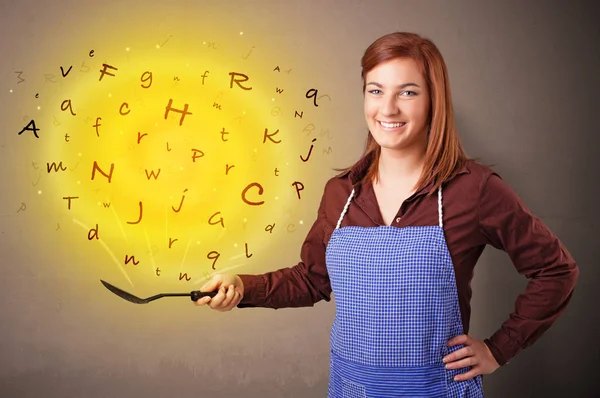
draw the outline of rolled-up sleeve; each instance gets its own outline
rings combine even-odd
[[[330,301],[331,289],[325,262],[326,245],[325,240],[325,233],[327,225],[326,208],[326,199],[329,183],[325,188],[319,207],[317,217],[302,245],[300,252],[300,262],[294,266],[285,268],[259,275],[239,275],[244,285],[244,296],[238,307],[259,307],[276,308],[313,306],[317,302],[323,300]]]
[[[570,301],[579,274],[579,270],[573,258],[558,238],[541,220],[534,216],[517,195],[497,174],[490,174],[482,188],[478,208],[480,229],[486,243],[507,253],[517,271],[529,280],[524,292],[517,297],[514,310],[496,332],[485,341],[498,363],[503,366],[520,351],[534,343],[555,321],[564,311]]]

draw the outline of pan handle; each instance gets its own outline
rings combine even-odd
[[[206,296],[213,297],[218,293],[216,292],[202,292],[198,290],[197,290],[190,292],[191,299],[192,301],[196,301],[201,298]]]

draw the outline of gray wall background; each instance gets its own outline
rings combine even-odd
[[[276,310],[246,309],[223,314],[196,307],[183,299],[159,300],[147,306],[133,306],[110,295],[97,281],[106,275],[92,265],[101,252],[78,250],[56,234],[34,235],[53,214],[39,205],[17,213],[23,198],[32,199],[28,152],[18,142],[23,117],[35,102],[16,102],[8,90],[17,87],[15,70],[44,71],[60,65],[60,55],[76,51],[68,46],[72,38],[88,43],[86,50],[136,34],[157,42],[171,35],[193,35],[197,29],[245,29],[268,57],[284,56],[312,82],[323,85],[332,99],[326,114],[332,129],[332,165],[339,168],[355,161],[363,149],[365,125],[362,114],[359,61],[366,46],[383,34],[397,30],[415,31],[431,38],[440,48],[448,64],[459,131],[469,155],[491,164],[545,223],[561,238],[580,265],[581,275],[570,307],[540,341],[484,380],[486,397],[590,397],[598,395],[598,262],[598,103],[600,59],[598,13],[593,1],[315,1],[112,1],[91,3],[74,1],[1,0],[0,7],[0,187],[0,397],[236,397],[325,397],[328,377],[328,341],[334,303],[320,303],[313,308]],[[508,314],[526,281],[514,271],[506,254],[487,247],[475,271],[471,334],[482,339],[494,332]],[[262,272],[297,263],[300,246],[309,225],[294,234],[280,234],[260,257],[260,264],[239,272]],[[309,191],[298,214],[313,221],[322,186]],[[314,175],[321,182],[334,173]],[[142,296],[153,291],[135,290]]]

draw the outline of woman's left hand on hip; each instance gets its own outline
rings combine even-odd
[[[500,367],[488,347],[486,343],[471,336],[463,334],[450,339],[447,343],[448,346],[453,346],[463,344],[464,347],[449,354],[442,359],[446,365],[446,369],[457,369],[467,367],[472,367],[468,372],[455,376],[454,381],[462,381],[470,379],[481,374],[491,374]]]

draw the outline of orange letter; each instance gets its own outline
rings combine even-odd
[[[188,104],[184,104],[184,111],[172,108],[173,99],[170,99],[168,105],[167,105],[165,114],[164,119],[166,120],[170,111],[176,112],[177,113],[181,113],[182,115],[180,119],[179,125],[181,126],[183,122],[186,115],[192,115],[192,113],[187,111],[188,109]]]
[[[259,190],[258,194],[261,195],[263,194],[263,187],[258,183],[255,182],[250,184],[243,190],[242,195],[242,200],[247,204],[251,205],[256,206],[264,204],[264,201],[258,202],[251,202],[246,199],[246,193],[251,187],[255,186],[259,188]]]
[[[242,82],[249,80],[248,76],[244,74],[234,72],[230,72],[229,75],[231,76],[230,87],[231,89],[233,86],[234,81],[239,87],[245,90],[250,90],[253,88],[249,87],[245,87],[241,85],[241,81]],[[236,76],[241,76],[245,79],[241,80],[240,78],[240,80],[236,79]]]
[[[108,178],[108,182],[110,183],[114,169],[114,164],[115,163],[111,164],[110,172],[108,175],[101,170],[98,165],[96,161],[94,161],[93,167],[91,180],[94,180],[96,170],[97,170],[103,175]]]

